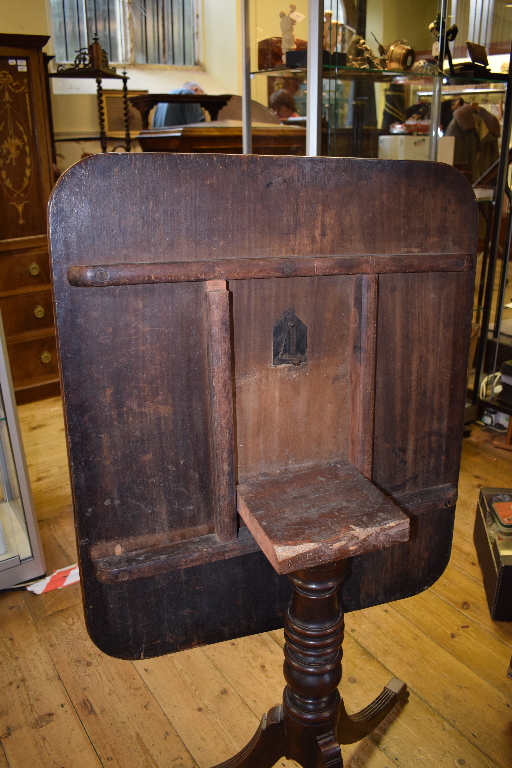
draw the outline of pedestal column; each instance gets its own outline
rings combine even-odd
[[[294,759],[306,768],[314,768],[321,753],[327,748],[332,754],[330,765],[342,765],[340,749],[334,736],[341,705],[338,689],[342,673],[341,661],[344,630],[344,615],[338,596],[338,589],[346,577],[347,560],[294,572],[290,576],[294,589],[292,600],[285,618],[285,651],[284,674],[287,685],[285,689],[283,709],[286,726],[286,757]]]

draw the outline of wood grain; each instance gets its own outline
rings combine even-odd
[[[378,338],[376,385],[373,479],[389,493],[412,490],[437,484],[435,478],[443,477],[445,481],[457,485],[460,457],[466,377],[457,371],[452,361],[467,358],[469,341],[472,294],[467,289],[472,282],[465,276],[444,275],[433,273],[425,275],[413,274],[399,276],[385,275],[379,277]],[[460,302],[447,301],[448,296],[460,291]]]
[[[477,582],[482,584],[482,574],[478,562],[473,543],[459,535],[454,535],[450,563],[458,569]]]
[[[32,492],[37,516],[39,521],[71,510],[71,494],[67,448],[61,398],[54,397],[43,401],[26,404],[19,408],[20,427],[25,451]]]
[[[377,321],[378,281],[377,274],[360,278],[356,281],[352,322],[353,328],[351,379],[350,384],[350,432],[348,458],[369,480],[372,476],[374,425]]]
[[[150,577],[170,572],[240,556],[259,551],[257,543],[248,530],[242,528],[239,535],[231,541],[219,542],[219,537],[215,534],[186,539],[176,543],[166,544],[96,559],[93,562],[96,578],[102,582],[113,584],[134,579]]]
[[[236,540],[238,526],[236,504],[234,446],[234,406],[233,397],[230,301],[227,285],[224,280],[211,280],[206,282],[207,314],[209,329],[208,343],[210,386],[211,432],[214,496],[214,516],[215,532],[219,542],[228,542]]]
[[[498,638],[509,644],[512,640],[512,626],[507,622],[495,622],[490,617],[484,589],[482,582],[476,581],[455,566],[450,563],[442,576],[432,587],[433,593],[445,600],[467,618],[476,622]]]
[[[420,600],[418,595],[405,601],[396,601],[392,607],[402,616],[471,670],[477,673],[488,683],[507,697],[510,697],[510,683],[503,674],[503,670],[509,662],[510,648],[503,640],[498,640],[475,621],[462,617],[460,611],[453,607],[429,590]]]
[[[229,284],[233,297],[234,359],[235,365],[237,458],[239,483],[255,477],[276,474],[284,470],[296,471],[348,456],[350,407],[351,335],[352,302],[355,280],[354,276],[332,276],[262,280],[235,281]],[[305,363],[297,366],[272,364],[273,326],[289,308],[307,325],[308,345]]]
[[[57,517],[47,518],[40,523],[40,530],[43,550],[47,565],[47,573],[49,574],[56,570],[76,563],[76,545],[74,541],[74,534],[72,517],[70,511]],[[78,582],[65,589],[50,591],[39,596],[27,591],[22,593],[23,599],[32,619],[36,621],[51,614],[81,603],[81,590]],[[56,526],[50,527],[50,520],[58,524],[63,523],[65,527],[72,532],[72,540],[71,545],[61,545],[62,537],[55,533]],[[69,557],[67,553],[70,549],[75,557]]]
[[[54,664],[59,666],[62,681],[70,692],[73,704],[89,737],[93,743],[102,763],[118,768],[129,768],[134,765],[147,765],[169,768],[178,764],[184,768],[191,768],[195,763],[163,712],[132,665],[106,656],[96,649],[88,637],[84,626],[82,611],[76,606],[47,617],[38,625]]]
[[[411,515],[418,515],[424,512],[434,509],[447,509],[453,507],[457,500],[457,490],[455,486],[451,484],[444,484],[444,485],[393,494],[390,498],[407,513]]]
[[[373,654],[378,649],[385,654],[388,668],[397,676],[408,680],[408,687],[418,695],[437,712],[442,711],[448,697],[453,711],[458,713],[447,720],[457,723],[458,729],[467,740],[477,748],[482,741],[486,745],[484,753],[492,762],[505,765],[510,756],[510,732],[507,722],[510,706],[509,697],[498,691],[427,636],[423,638],[421,650],[415,649],[416,627],[401,616],[389,617],[395,610],[390,606],[377,606],[362,613],[354,613],[350,620],[352,635],[362,647]],[[455,683],[446,688],[446,680],[450,676]]]
[[[257,542],[277,572],[282,574],[326,564],[377,549],[381,549],[400,541],[406,541],[409,536],[409,519],[350,463],[342,461],[316,469],[249,482],[238,486],[238,510]]]
[[[512,650],[512,634],[510,624],[491,622],[479,574],[474,572],[471,535],[480,485],[505,485],[510,479],[512,460],[492,447],[492,432],[474,426],[472,437],[464,439],[455,535],[451,564],[437,583],[423,594],[388,607],[388,624],[384,627],[372,621],[373,648],[365,649],[354,639],[360,630],[351,622],[366,614],[365,610],[348,615],[345,641],[344,670],[340,691],[351,714],[367,704],[393,676],[396,654],[390,653],[385,630],[392,648],[398,642],[413,690],[403,710],[389,717],[369,739],[343,748],[345,764],[351,768],[424,768],[428,765],[446,768],[464,764],[476,768],[509,768],[509,755],[490,757],[495,731],[503,732],[510,723],[510,709],[492,710],[493,702],[488,693],[506,687],[506,670]],[[243,727],[250,738],[262,711],[279,701],[282,690],[282,629],[195,649],[185,682],[192,685],[191,700],[182,698],[182,690],[165,670],[170,658],[139,663],[142,670],[155,662],[158,680],[158,702],[173,712],[191,703],[179,735],[189,752],[209,755],[203,763],[206,768],[232,754],[238,746],[229,735],[237,723],[227,718],[222,687],[241,697],[231,710],[237,718],[250,711],[253,720]],[[66,684],[68,707],[77,702],[78,714],[59,737],[61,762],[50,763],[51,768],[76,764],[80,768],[88,761],[75,759],[62,739],[69,736],[71,745],[77,742],[76,728],[88,742],[93,739],[92,714],[86,715],[81,704],[84,680],[101,678],[112,660],[104,657],[92,668],[72,664],[76,625],[67,636],[66,599],[76,586],[39,596],[25,593],[35,607],[51,595],[56,602],[42,609],[30,608],[33,621],[26,627],[26,612],[8,609],[17,595],[0,594],[2,624],[16,643],[17,663],[27,681],[17,690],[0,693],[0,711],[20,712],[20,730],[7,736],[1,731],[5,768],[24,768],[45,763],[47,751],[42,755],[28,747],[18,756],[18,747],[8,746],[15,739],[31,746],[50,726],[34,731],[25,715],[27,684],[33,692],[41,668],[34,661],[34,631],[53,661],[51,668]],[[46,557],[56,567],[65,566],[73,528],[71,512],[49,517],[55,502],[50,479],[41,498],[42,531]],[[39,446],[45,446],[49,465],[54,451],[66,453],[64,433],[52,426],[60,421],[56,399],[20,407],[22,421],[28,413],[38,428],[26,433],[25,444],[29,453]],[[477,742],[464,730],[476,720],[472,706],[469,716],[456,697],[461,679],[460,665],[469,669],[475,681],[474,698],[487,705],[494,719],[492,733],[481,731]],[[104,723],[100,710],[93,732],[101,735],[96,750],[107,755],[105,740],[117,740],[127,726],[122,721],[140,722],[140,715],[129,692],[117,715],[111,707]],[[435,667],[437,656],[431,654],[438,634],[444,659],[439,694],[434,708],[427,689],[415,689],[414,680],[424,679],[422,669]],[[62,647],[72,648],[68,659],[48,646],[52,636],[41,629],[41,616],[51,616],[52,632],[60,626]],[[407,609],[407,622],[414,632],[414,641],[407,647],[400,645],[402,608]],[[203,665],[194,671],[195,654],[207,656],[220,677],[205,675]],[[84,639],[77,649],[85,661],[95,659],[94,650]],[[151,745],[142,734],[135,747],[137,754],[151,754]],[[113,680],[108,670],[98,683],[100,693]],[[508,657],[500,680],[501,645],[508,649]],[[42,714],[49,712],[42,697]],[[152,676],[142,671],[142,682]],[[206,719],[208,724],[204,738],[202,729]],[[57,624],[59,605],[63,615]],[[121,682],[129,674],[121,670]],[[59,486],[59,474],[52,481]],[[81,724],[87,720],[88,733]],[[5,617],[14,619],[7,626]],[[61,465],[63,479],[67,470]]]
[[[77,562],[77,547],[75,529],[72,518],[66,513],[62,513],[45,520],[45,525],[50,531],[71,565]]]
[[[24,768],[30,765],[52,768],[57,765],[73,768],[100,768],[101,764],[94,749],[80,725],[80,721],[69,699],[64,686],[51,661],[20,595],[12,594],[0,602],[0,641],[3,649],[0,654],[2,698],[0,728],[2,743],[10,768]]]
[[[235,688],[256,716],[276,705],[281,700],[284,685],[282,669],[283,665],[283,656],[282,647],[277,644],[270,633],[262,633],[214,645],[207,646],[202,650],[205,654]]]
[[[215,763],[228,758],[242,748],[255,732],[260,718],[253,714],[233,687],[199,648],[171,656],[133,663],[141,677],[158,702],[185,744],[190,745],[191,754],[201,768],[208,768]],[[168,689],[173,690],[173,696],[169,698]],[[293,765],[283,760],[285,766]]]
[[[354,256],[318,256],[306,259],[291,255],[285,259],[266,259],[250,258],[189,263],[183,262],[131,264],[105,264],[100,267],[73,265],[68,270],[68,282],[76,287],[104,287],[122,285],[154,284],[172,282],[261,279],[275,277],[299,277],[347,274],[370,274],[412,272],[446,271],[451,272],[471,271],[473,267],[473,256],[464,254],[397,254]]]
[[[236,482],[316,467],[325,462],[348,458],[351,434],[359,422],[358,450],[373,482],[387,495],[456,484],[461,438],[476,232],[476,205],[469,187],[456,171],[439,164],[320,158],[135,154],[128,157],[98,156],[73,167],[57,185],[51,201],[52,265],[80,555],[88,629],[104,651],[133,659],[275,627],[289,594],[257,552],[117,583],[99,582],[91,553],[101,547],[111,551],[144,537],[177,542],[215,533],[215,470],[211,447],[210,369],[204,287],[197,282],[145,282],[180,277],[226,279],[220,268],[235,268],[230,286],[235,390]],[[442,572],[448,561],[454,506],[440,508],[436,503],[411,516],[412,538],[391,548],[354,557],[345,593],[348,611],[426,589]],[[371,348],[372,337],[355,338],[352,323],[359,274],[297,276],[295,269],[309,259],[311,270],[330,262],[345,270],[404,269],[380,274],[376,303],[374,276],[370,294],[379,319],[375,343],[375,436],[369,436],[371,378],[364,374],[366,398],[359,408],[350,400],[355,351],[362,342]],[[308,327],[306,360],[299,365],[272,365],[273,326],[290,310]],[[101,284],[115,266],[122,284],[82,289],[69,284],[69,269],[84,266]],[[445,191],[425,201],[422,191],[429,186]],[[371,224],[365,207],[370,189],[373,202]],[[147,195],[156,184],[162,195]]]

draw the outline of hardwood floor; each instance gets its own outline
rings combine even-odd
[[[37,597],[24,590],[0,595],[0,768],[187,768],[194,766],[206,768],[233,755],[252,735],[263,712],[280,701],[282,692],[282,630],[135,663],[113,659],[98,652],[87,636],[83,621],[79,584]],[[448,766],[475,768],[509,768],[512,764],[512,681],[506,677],[512,651],[512,623],[497,623],[490,620],[472,540],[472,528],[480,486],[512,487],[512,454],[492,447],[490,433],[475,427],[472,437],[465,440],[452,560],[445,573],[431,589],[413,598],[348,614],[342,690],[350,712],[364,707],[393,675],[406,680],[412,695],[399,713],[392,713],[371,737],[343,750],[346,768],[410,768]],[[62,412],[59,398],[23,406],[19,409],[26,453],[49,571],[76,561]],[[295,765],[283,759],[278,766]]]

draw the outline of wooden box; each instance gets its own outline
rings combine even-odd
[[[476,514],[474,533],[474,541],[483,578],[491,618],[496,621],[512,621],[512,536],[509,541],[498,538],[496,530],[491,524],[491,517],[490,506],[496,496],[505,495],[512,497],[512,489],[482,487],[480,493]]]

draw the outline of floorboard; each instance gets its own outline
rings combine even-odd
[[[0,594],[0,768],[196,768],[206,768],[233,755],[252,735],[263,712],[281,699],[283,631],[267,633],[147,661],[125,662],[107,657],[95,648],[85,633],[79,583],[38,597],[26,591]],[[367,705],[394,674],[407,680],[411,693],[408,702],[391,714],[369,738],[343,749],[346,768],[425,768],[463,766],[470,768],[509,768],[512,763],[512,681],[506,675],[512,651],[512,623],[491,621],[471,535],[479,489],[483,486],[512,487],[512,454],[492,447],[493,433],[476,427],[464,444],[452,558],[443,576],[422,595],[347,615],[342,694],[351,713]],[[19,415],[46,559],[50,571],[77,561],[61,403],[59,397],[19,407]],[[290,767],[295,764],[284,759],[276,765]]]
[[[176,765],[193,768],[196,764],[149,689],[132,664],[109,657],[99,651],[87,637],[81,605],[74,606],[47,616],[38,623],[38,630],[76,710],[80,715],[81,721],[102,762],[114,768],[146,764],[160,768],[171,768]]]

